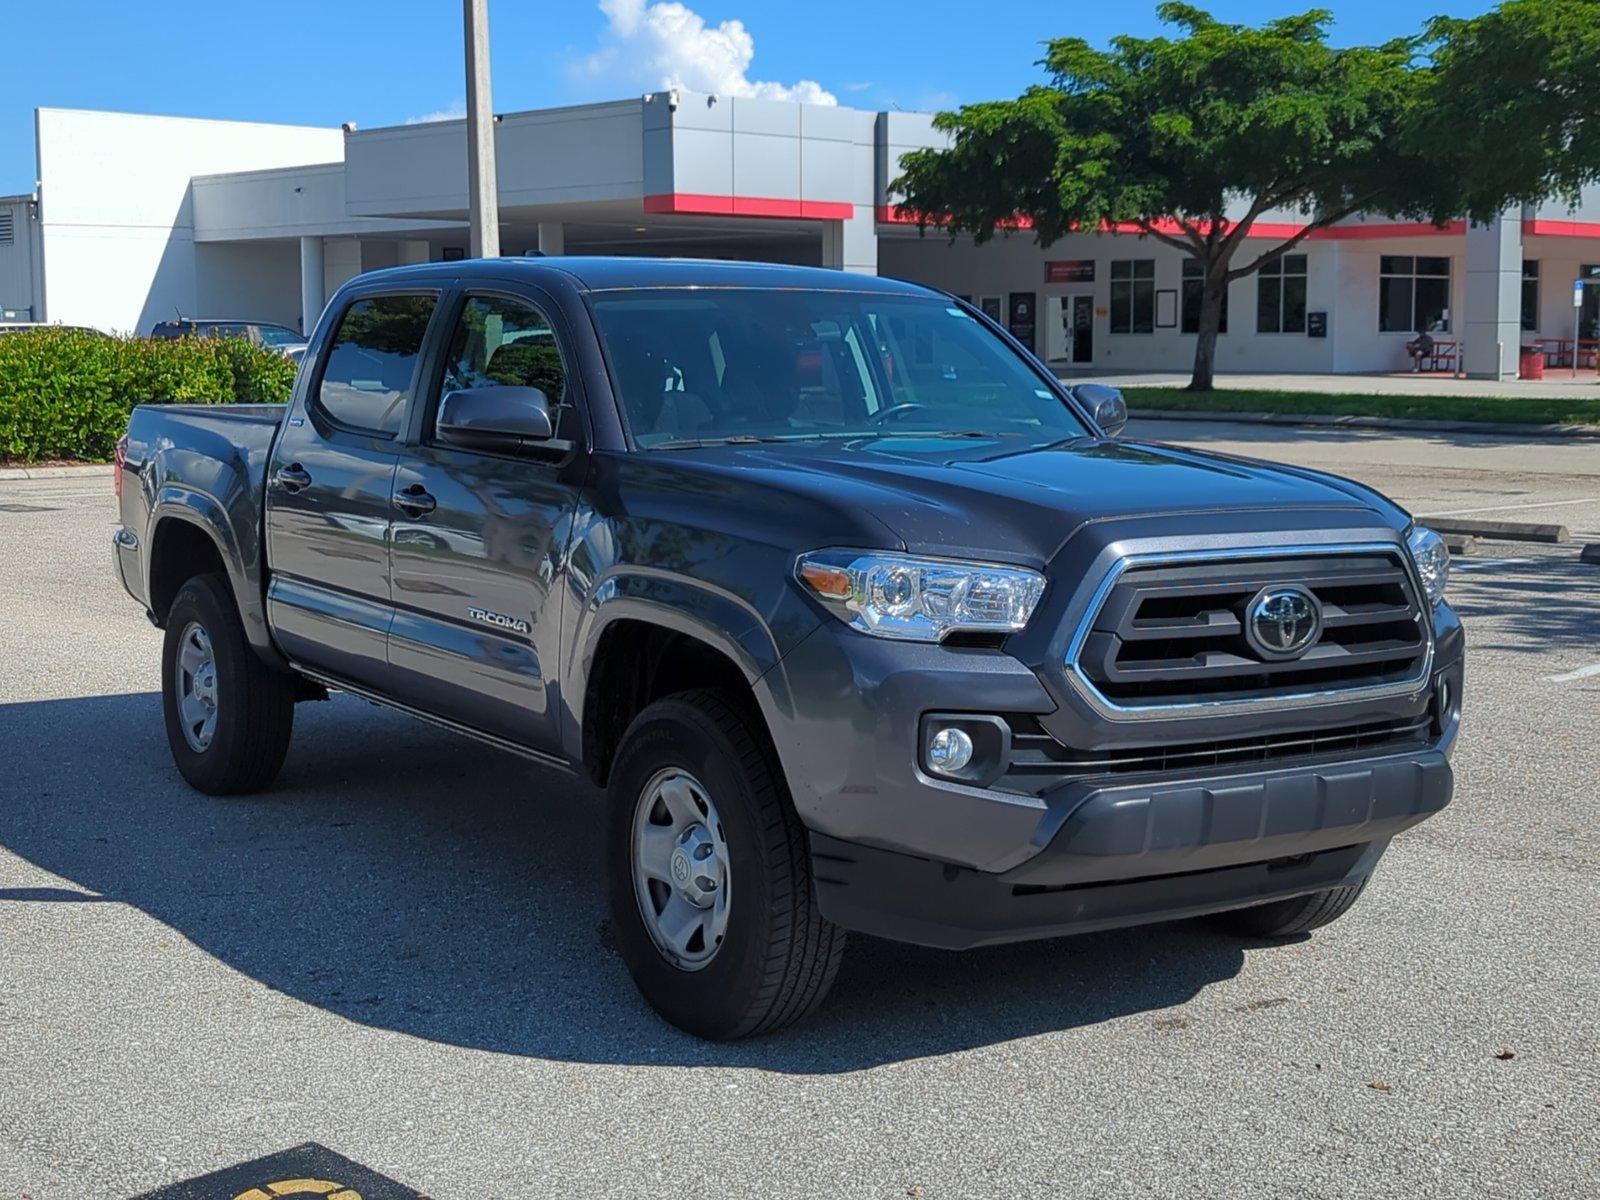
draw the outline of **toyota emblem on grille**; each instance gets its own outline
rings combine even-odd
[[[1323,620],[1321,605],[1311,591],[1297,585],[1274,585],[1263,589],[1250,601],[1245,614],[1245,631],[1248,642],[1263,658],[1270,660],[1292,659],[1300,656],[1315,643],[1322,630]]]

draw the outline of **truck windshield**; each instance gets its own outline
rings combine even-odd
[[[635,445],[648,449],[731,441],[802,440],[867,436],[1012,437],[1042,444],[1088,435],[1087,427],[1016,352],[957,305],[937,298],[869,293],[732,288],[639,290],[596,295],[592,306]]]

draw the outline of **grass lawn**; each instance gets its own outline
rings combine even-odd
[[[1217,412],[1300,414],[1542,424],[1600,424],[1600,397],[1521,397],[1378,395],[1231,389],[1220,388],[1208,393],[1192,393],[1180,388],[1127,386],[1123,390],[1131,410],[1158,409]]]

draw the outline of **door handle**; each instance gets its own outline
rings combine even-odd
[[[420,484],[414,484],[395,492],[392,498],[393,504],[410,516],[419,517],[433,511],[437,505],[436,499]]]
[[[312,477],[298,462],[279,468],[273,477],[273,482],[278,488],[291,494],[300,492],[312,484]]]

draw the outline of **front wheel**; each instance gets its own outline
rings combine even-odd
[[[656,702],[638,716],[625,734],[612,775],[608,840],[610,906],[620,952],[644,998],[669,1022],[699,1037],[729,1039],[777,1030],[803,1018],[819,1005],[836,975],[846,937],[817,913],[805,833],[768,751],[749,721],[724,699],[710,692],[686,692]]]
[[[1355,885],[1330,889],[1288,899],[1217,914],[1213,919],[1220,927],[1238,935],[1267,938],[1286,937],[1308,933],[1335,920],[1350,910],[1366,886],[1364,881]]]
[[[170,748],[181,775],[195,789],[214,796],[261,790],[273,780],[285,759],[292,729],[294,702],[292,677],[265,664],[248,644],[229,584],[223,576],[213,574],[193,577],[180,588],[167,614],[163,658],[163,708]]]

